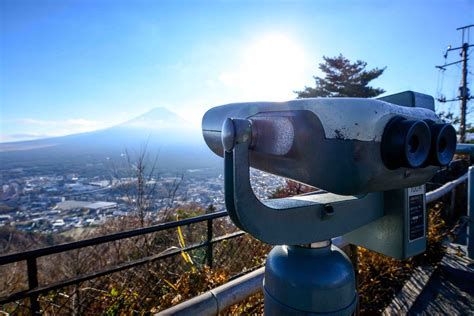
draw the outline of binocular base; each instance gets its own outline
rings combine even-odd
[[[275,246],[267,258],[264,283],[264,311],[266,315],[351,315],[356,309],[358,298],[355,287],[355,277],[352,265],[348,257],[338,248],[329,243],[324,247],[314,248],[295,246]]]

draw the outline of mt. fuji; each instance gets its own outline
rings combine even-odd
[[[161,166],[173,169],[212,167],[219,164],[218,159],[207,147],[202,137],[201,131],[176,114],[162,107],[157,107],[146,113],[123,123],[101,130],[58,137],[28,141],[5,143],[0,143],[0,161],[3,167],[27,167],[72,161],[76,162],[80,159],[93,160],[109,159],[120,156],[126,150],[130,152],[137,151],[146,145],[147,149],[151,154],[158,153],[158,158]]]

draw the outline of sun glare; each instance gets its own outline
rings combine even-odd
[[[271,34],[265,36],[251,44],[244,50],[242,60],[236,71],[228,73],[222,74],[220,79],[230,86],[238,88],[244,98],[251,98],[257,100],[284,100],[294,98],[293,90],[303,88],[305,80],[305,70],[307,70],[307,65],[304,52],[298,44],[285,35],[279,34]]]

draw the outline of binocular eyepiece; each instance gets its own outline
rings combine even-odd
[[[451,161],[455,153],[456,149],[456,132],[453,126],[449,124],[437,123],[432,122],[429,124],[431,133],[432,140],[430,154],[429,153],[428,163],[432,165],[443,166],[448,165]]]
[[[410,168],[415,168],[426,167],[430,165],[437,166],[445,166],[449,164],[455,152],[456,140],[456,133],[454,129],[451,125],[442,123],[436,123],[430,120],[425,121],[421,120],[410,120],[397,116],[392,119],[386,126],[382,137],[381,148],[382,159],[386,167],[391,170],[403,167]]]

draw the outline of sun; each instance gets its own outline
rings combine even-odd
[[[250,43],[243,51],[242,58],[236,71],[222,74],[220,78],[226,84],[240,90],[243,96],[257,100],[266,100],[277,101],[290,99],[294,98],[293,90],[303,88],[305,80],[305,72],[307,69],[307,64],[304,52],[300,45],[293,40],[288,36],[283,34],[268,34]]]

